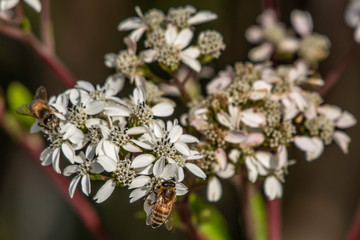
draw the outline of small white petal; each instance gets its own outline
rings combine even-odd
[[[152,106],[152,111],[154,115],[154,116],[163,117],[171,116],[174,111],[174,106],[170,103],[166,102],[162,102],[157,104],[153,107]]]
[[[130,39],[134,41],[134,42],[138,42],[146,30],[146,27],[141,27],[131,32],[130,37]]]
[[[59,174],[61,174],[61,171],[59,166],[60,156],[60,150],[61,149],[58,148],[54,149],[54,150],[52,154],[52,164],[55,171]]]
[[[62,151],[65,157],[73,164],[74,162],[75,151],[74,150],[68,142],[66,142],[61,145],[61,147]]]
[[[173,45],[173,44],[176,39],[178,34],[177,35],[177,30],[175,26],[170,24],[167,26],[167,30],[165,32],[165,39],[167,44],[172,45]]]
[[[192,69],[197,72],[200,72],[201,70],[201,65],[199,61],[191,57],[186,54],[180,53],[180,55],[182,62],[188,66]]]
[[[336,122],[336,126],[339,128],[349,128],[355,125],[357,122],[356,118],[350,113],[346,111],[344,111]]]
[[[155,157],[153,155],[149,154],[142,154],[136,157],[135,157],[131,165],[132,168],[140,168],[145,167],[150,164],[155,160]]]
[[[161,172],[161,177],[167,180],[168,179],[175,178],[177,174],[177,165],[172,163],[170,163],[166,165],[162,173]]]
[[[297,10],[292,10],[290,18],[291,18],[291,22],[296,32],[300,35],[304,37],[309,35],[311,34],[313,29],[313,25],[312,18],[309,12]]]
[[[223,148],[217,148],[215,152],[215,157],[218,163],[218,165],[220,169],[220,170],[224,170],[226,168],[227,162],[227,158],[226,153]]]
[[[324,104],[326,105],[321,106],[318,108],[318,112],[325,115],[328,118],[334,121],[340,117],[342,112],[340,108],[337,106],[332,105],[328,104]]]
[[[250,158],[249,156],[245,158],[245,164],[247,168],[248,173],[248,177],[249,181],[253,183],[257,180],[258,174],[258,172],[255,164],[254,163],[255,160],[251,157]]]
[[[184,180],[184,176],[185,177],[183,168],[179,167],[178,169],[177,176],[177,181],[182,182]]]
[[[116,167],[116,161],[107,156],[103,155],[99,156],[98,155],[97,161],[107,172],[111,172],[115,171]]]
[[[217,18],[217,14],[211,12],[206,10],[202,10],[200,11],[199,11],[192,17],[188,19],[188,24],[191,25],[196,25],[211,21],[216,20]]]
[[[130,203],[132,203],[136,201],[145,196],[148,192],[149,191],[145,188],[140,188],[133,190],[130,194]]]
[[[236,164],[238,161],[240,157],[241,153],[238,149],[232,149],[229,154],[229,158],[232,162]]]
[[[210,178],[207,187],[207,199],[211,202],[218,202],[222,195],[222,187],[220,181],[214,176]]]
[[[77,165],[69,165],[64,169],[63,174],[65,176],[70,176],[78,171],[79,166]]]
[[[348,147],[351,141],[351,138],[345,133],[341,131],[335,131],[333,135],[333,138],[337,144],[343,152],[343,153],[348,154]]]
[[[174,42],[173,43],[174,46],[181,50],[182,49],[189,45],[190,41],[191,41],[193,36],[193,32],[191,30],[187,28],[180,31],[180,32],[177,36]]]
[[[257,113],[252,110],[254,109],[247,109],[241,113],[241,121],[246,125],[250,127],[257,128],[262,126],[266,124],[266,117],[261,113]]]
[[[134,178],[130,185],[129,184],[129,189],[132,189],[142,187],[149,183],[151,179],[150,177],[146,176],[139,176],[135,178]]]
[[[202,169],[201,169],[196,165],[192,163],[186,163],[185,165],[188,170],[198,177],[204,179],[206,179],[206,175],[203,171]]]
[[[164,170],[165,165],[165,161],[164,157],[162,157],[156,161],[154,165],[153,170],[154,176],[160,176]]]
[[[178,141],[181,136],[183,132],[183,130],[181,126],[177,125],[173,127],[169,133],[169,134],[168,138],[169,136],[170,142],[172,142],[173,143]]]
[[[245,32],[245,36],[247,40],[251,43],[256,44],[263,40],[263,33],[262,29],[258,26],[250,26]]]
[[[109,198],[113,192],[116,186],[116,182],[114,180],[110,179],[111,180],[106,181],[106,183],[100,188],[96,194],[93,199],[98,203],[102,203],[103,202]]]
[[[261,133],[251,133],[247,135],[245,140],[239,144],[243,148],[258,146],[264,142],[265,138],[265,136]]]
[[[127,31],[139,28],[140,27],[144,26],[143,20],[138,17],[132,17],[123,21],[118,25],[117,29],[120,31]]]
[[[38,0],[24,0],[24,2],[25,2],[32,8],[37,12],[40,12],[41,10],[41,2]],[[5,1],[6,3],[6,0]]]
[[[236,144],[240,143],[246,139],[246,133],[240,130],[232,130],[227,132],[224,138],[225,141]]]
[[[227,179],[231,177],[235,174],[235,166],[232,164],[227,164],[226,168],[223,170],[216,171],[216,174],[220,177],[224,179]]]
[[[229,127],[227,128],[232,129],[238,126],[233,126],[232,123],[230,116],[225,112],[218,112],[216,116],[216,117],[220,124],[222,124],[224,126]]]
[[[177,151],[186,156],[189,156],[191,153],[189,147],[185,144],[180,142],[176,142],[178,143],[174,143],[176,144],[174,145]]]
[[[87,106],[86,105],[85,113],[89,115],[94,115],[99,113],[105,108],[106,104],[106,102],[105,101],[95,100],[90,102],[89,102]]]
[[[185,195],[188,191],[188,189],[184,184],[177,182],[176,185],[176,195],[179,196]]]
[[[142,152],[141,148],[129,142],[126,145],[122,146],[124,150],[128,151],[129,152],[137,153],[138,152]]]
[[[191,135],[187,134],[183,134],[180,138],[179,140],[180,142],[189,143],[199,143],[199,140],[195,137]]]
[[[282,196],[282,185],[280,181],[275,177],[274,176],[270,176],[266,178],[264,184],[264,191],[266,196],[271,200],[273,200]]]
[[[253,61],[258,62],[264,61],[269,59],[273,51],[273,46],[269,43],[263,43],[261,45],[251,49],[248,54],[249,59]]]
[[[72,199],[74,194],[74,193],[78,184],[80,180],[81,175],[80,177],[80,175],[76,175],[71,181],[69,187],[69,194]]]
[[[88,196],[89,195],[91,191],[91,187],[90,178],[88,174],[87,174],[83,176],[82,175],[81,184],[83,193]]]

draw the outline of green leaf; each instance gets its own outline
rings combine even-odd
[[[260,191],[257,191],[257,193],[250,197],[250,206],[252,214],[254,220],[255,230],[255,239],[258,240],[266,240],[267,238],[267,222],[266,207],[264,198]]]
[[[7,101],[10,113],[15,116],[15,117],[23,127],[29,129],[34,122],[35,121],[33,117],[24,116],[20,115],[15,112],[16,108],[23,104],[29,103],[32,101],[33,97],[32,93],[24,85],[19,82],[12,82],[8,87],[6,97],[7,97]]]
[[[29,33],[31,30],[31,24],[28,18],[24,17],[23,18],[21,22],[21,25],[20,26],[24,33]]]
[[[226,240],[230,239],[230,235],[229,235],[227,227],[226,222],[221,213],[218,211],[216,207],[210,204],[205,202],[199,197],[195,194],[191,194],[189,197],[189,202],[193,212],[193,219],[194,223],[198,225],[200,233],[205,236],[209,240]]]

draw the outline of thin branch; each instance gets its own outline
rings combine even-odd
[[[355,217],[350,230],[348,235],[347,240],[356,240],[360,239],[360,205],[359,203]]]
[[[359,50],[358,43],[354,42],[349,48],[345,54],[344,54],[339,63],[325,78],[325,85],[321,88],[319,92],[321,96],[325,96],[336,84],[339,81],[342,74],[346,69],[358,53]]]
[[[70,198],[68,192],[68,188],[70,181],[65,177],[54,172],[51,167],[45,167],[41,166],[41,162],[39,161],[40,155],[43,150],[43,144],[40,138],[31,135],[23,131],[13,118],[8,116],[5,112],[5,104],[3,98],[0,96],[0,128],[11,138],[29,154],[36,163],[51,179],[61,193],[61,194],[70,205],[88,230],[96,239],[101,240],[110,239],[107,234],[95,210],[78,190],[76,192],[73,199]]]
[[[205,237],[200,234],[194,226],[192,220],[192,213],[188,200],[189,194],[188,194],[184,197],[183,201],[179,202],[176,203],[176,208],[181,221],[183,224],[191,240],[205,240]]]
[[[174,76],[173,75],[174,81],[176,85],[179,89],[182,96],[187,103],[191,102],[191,100],[192,100],[190,96],[187,92],[184,85],[181,82],[176,76]]]
[[[70,72],[56,56],[46,47],[40,42],[36,38],[33,34],[29,33],[25,33],[21,31],[21,29],[5,25],[6,24],[0,24],[0,33],[11,38],[15,39],[31,48],[51,69],[67,87],[72,87],[75,85],[76,79]]]
[[[281,240],[281,220],[282,222],[281,213],[281,207],[282,199],[280,199],[270,200],[266,199],[267,208],[268,224],[268,240]]]
[[[272,9],[279,17],[280,13],[280,12],[278,8],[278,1],[276,0],[264,0],[264,9]]]
[[[40,13],[40,31],[41,37],[43,44],[47,47],[49,51],[54,52],[54,41],[53,37],[52,30],[50,15],[50,1],[48,0],[43,0],[41,1],[42,7],[42,9]]]

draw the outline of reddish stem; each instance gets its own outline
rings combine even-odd
[[[206,240],[197,230],[194,226],[192,220],[192,211],[189,204],[188,199],[189,193],[188,195],[184,197],[183,201],[177,203],[176,206],[177,211],[180,218],[191,240]]]
[[[279,13],[278,5],[278,1],[276,0],[264,0],[264,9],[270,9],[274,11],[278,16],[279,18],[280,11]]]
[[[266,199],[267,211],[268,232],[268,240],[281,240],[281,220],[282,222],[281,213],[281,204],[282,200],[280,199],[270,200]]]
[[[347,240],[356,240],[360,239],[360,205],[359,203],[357,210],[353,223],[348,235]]]
[[[3,24],[0,23],[0,33],[4,35],[15,39],[21,42],[31,48],[53,71],[66,86],[71,87],[75,86],[76,79],[70,72],[56,56],[51,50],[44,45],[38,41],[34,35],[30,33],[25,33],[21,31],[21,29],[16,28],[9,25]]]
[[[43,44],[50,50],[48,51],[54,52],[54,47],[52,35],[52,30],[50,16],[50,4],[49,0],[41,0],[42,8],[40,15],[40,27],[41,37]]]
[[[68,193],[68,187],[70,183],[69,179],[65,177],[54,172],[51,167],[42,167],[39,160],[40,155],[43,149],[38,144],[34,144],[30,136],[24,135],[26,136],[21,138],[19,143],[28,153],[32,158],[46,173],[51,179],[61,193],[61,194],[71,206],[75,212],[82,221],[88,230],[96,239],[103,240],[109,239],[106,233],[96,212],[93,208],[78,190],[76,192],[72,200]]]
[[[325,85],[321,88],[319,92],[321,96],[325,96],[331,89],[339,81],[340,77],[342,74],[346,69],[357,54],[359,49],[358,45],[355,41],[343,56],[340,61],[338,65],[325,77]]]

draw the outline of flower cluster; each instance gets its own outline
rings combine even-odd
[[[253,48],[249,53],[249,59],[256,62],[260,62],[268,60],[272,57],[281,60],[285,60],[302,59],[308,63],[311,67],[316,68],[319,62],[323,61],[329,55],[330,41],[326,36],[313,32],[313,24],[311,15],[307,12],[298,10],[293,10],[291,13],[291,22],[295,32],[297,35],[293,33],[292,29],[287,29],[284,23],[278,21],[276,14],[273,10],[265,10],[258,18],[259,26],[252,26],[248,28],[245,34],[247,40],[251,43],[260,45]]]
[[[209,175],[208,196],[210,201],[215,201],[220,198],[222,190],[218,178],[229,178],[237,172],[242,173],[245,167],[249,181],[254,182],[260,177],[265,178],[264,187],[265,194],[271,199],[281,197],[282,193],[281,183],[285,181],[284,176],[287,172],[287,167],[293,164],[294,160],[288,160],[287,149],[292,143],[306,154],[306,160],[311,161],[320,156],[325,146],[331,144],[333,140],[337,143],[344,153],[348,153],[349,136],[340,130],[354,126],[356,121],[353,115],[335,106],[324,104],[320,95],[316,92],[308,89],[317,85],[322,85],[322,80],[312,73],[305,62],[298,62],[293,65],[280,65],[275,68],[264,65],[254,65],[250,63],[236,63],[234,67],[230,67],[209,83],[207,89],[209,96],[200,101],[193,102],[188,118],[188,124],[201,133],[201,154],[205,157],[196,163]]]
[[[110,53],[105,56],[105,63],[107,67],[115,68],[118,74],[120,74],[131,79],[131,82],[135,81],[138,86],[143,85],[144,77],[148,75],[148,68],[147,63],[157,62],[165,71],[172,72],[176,71],[181,63],[186,65],[196,72],[200,72],[201,68],[200,62],[209,62],[214,58],[218,58],[225,47],[221,33],[214,30],[207,30],[200,33],[197,41],[191,46],[194,36],[194,26],[203,23],[215,20],[218,16],[211,12],[203,10],[198,12],[193,6],[184,6],[186,7],[171,8],[167,14],[157,9],[153,9],[143,14],[139,7],[135,8],[138,17],[133,17],[125,20],[119,24],[118,30],[123,31],[131,31],[130,35],[125,41],[129,49],[120,51],[118,54]],[[139,53],[136,53],[137,43],[145,34],[144,45],[145,49]]]
[[[349,1],[345,14],[345,19],[348,26],[355,29],[354,34],[354,40],[359,43],[360,43],[360,1],[358,0],[353,0]]]
[[[350,137],[341,130],[354,126],[357,121],[352,114],[335,106],[327,104],[316,90],[325,83],[316,71],[318,63],[326,58],[329,53],[330,42],[325,36],[312,32],[312,20],[309,13],[295,10],[291,13],[291,21],[298,37],[278,21],[274,12],[268,9],[259,16],[259,25],[247,29],[246,36],[251,43],[262,43],[249,52],[250,61],[261,62],[275,58],[288,64],[238,62],[222,71],[205,86],[206,93],[201,96],[200,78],[211,78],[212,69],[203,65],[218,57],[225,48],[222,35],[214,30],[206,30],[200,33],[194,42],[195,25],[215,20],[217,15],[209,11],[198,11],[192,6],[171,8],[167,13],[157,9],[152,9],[144,13],[136,6],[137,16],[121,21],[117,30],[131,32],[123,39],[127,49],[105,55],[105,66],[115,69],[102,86],[94,86],[86,81],[78,81],[75,87],[49,99],[49,105],[53,111],[55,120],[50,126],[43,126],[38,119],[30,131],[43,131],[50,145],[40,155],[43,166],[52,164],[55,171],[64,175],[73,177],[69,187],[69,193],[71,197],[79,183],[84,194],[89,195],[91,191],[91,181],[105,181],[93,198],[99,204],[110,197],[116,187],[125,187],[131,190],[130,203],[144,198],[144,209],[150,217],[152,202],[156,201],[163,185],[173,186],[177,196],[185,195],[194,184],[207,184],[207,197],[209,201],[218,201],[222,194],[221,179],[228,179],[237,174],[247,177],[250,182],[263,181],[265,195],[271,200],[282,196],[282,188],[289,166],[296,162],[288,157],[287,149],[292,145],[305,152],[305,157],[309,162],[317,159],[323,151],[324,147],[334,142],[347,154]],[[182,113],[180,126],[178,119],[168,119],[175,111],[176,103],[182,102],[169,97],[180,97],[188,111]],[[134,88],[130,96],[119,97],[127,79]],[[70,163],[65,167],[59,162],[62,154]],[[137,46],[142,43],[141,51],[137,51]],[[170,190],[169,196],[174,196]]]

